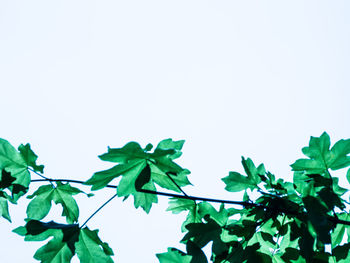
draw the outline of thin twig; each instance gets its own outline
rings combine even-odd
[[[52,186],[54,184],[51,182],[55,180],[49,178],[45,176],[40,173],[39,173],[33,169],[29,167],[27,169],[32,172],[43,178],[43,180],[49,181]]]
[[[103,204],[86,220],[80,227],[81,228],[83,228],[91,218],[97,214],[101,209],[111,201],[117,196],[117,193],[115,194]]]

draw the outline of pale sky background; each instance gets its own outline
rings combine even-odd
[[[240,162],[241,156],[251,157],[256,164],[263,162],[270,171],[286,179],[292,178],[289,165],[302,156],[301,147],[307,145],[310,135],[319,136],[324,130],[330,134],[332,141],[350,137],[350,48],[350,1],[150,1],[72,1],[0,0],[0,43],[1,137],[8,140],[16,147],[21,143],[29,142],[45,167],[46,177],[87,180],[95,172],[112,166],[99,160],[96,155],[104,153],[108,146],[119,147],[130,141],[138,141],[144,146],[149,142],[156,144],[164,138],[185,139],[184,154],[178,162],[193,172],[189,177],[195,187],[186,187],[188,194],[237,199],[237,195],[225,191],[221,179],[231,171],[242,171]],[[166,212],[167,198],[160,197],[160,204],[153,207],[149,215],[135,209],[130,201],[114,200],[89,222],[90,229],[100,228],[100,237],[112,247],[115,253],[115,262],[158,262],[154,254],[165,252],[168,246],[183,248],[179,243],[182,236],[180,228],[184,215],[176,215]],[[31,256],[44,243],[28,242],[10,231],[23,223],[27,201],[24,197],[18,206],[10,206],[13,223],[0,219],[0,248],[1,262],[37,262]],[[114,190],[106,189],[97,193],[95,198],[78,197],[81,224],[102,203],[114,194]],[[57,208],[46,220],[57,219],[61,209]]]

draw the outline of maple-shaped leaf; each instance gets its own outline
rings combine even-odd
[[[183,232],[187,231],[186,225],[190,224],[191,223],[198,223],[202,222],[201,218],[202,218],[200,214],[198,212],[198,206],[194,200],[185,199],[177,198],[171,198],[169,202],[169,206],[166,211],[172,211],[172,213],[177,214],[183,211],[188,211],[187,217],[186,218],[181,227],[181,231]]]
[[[28,187],[30,183],[30,174],[28,171],[28,166],[26,162],[22,156],[9,142],[5,140],[0,138],[0,170],[6,170],[6,172],[10,173],[16,180],[8,187],[12,193],[12,201],[15,202],[22,196],[27,192]],[[16,184],[16,186],[12,185]]]
[[[167,252],[163,253],[156,254],[156,256],[158,259],[160,263],[190,263],[192,259],[192,256],[188,255],[187,255],[183,252],[175,248],[168,247]]]
[[[156,191],[156,184],[164,188],[178,192],[181,192],[180,187],[191,184],[187,177],[190,172],[177,164],[172,160],[180,156],[183,141],[175,141],[167,139],[160,142],[153,153],[149,152],[152,148],[149,143],[143,150],[137,142],[131,142],[120,148],[108,148],[108,152],[99,156],[101,160],[119,163],[111,168],[103,171],[97,172],[88,180],[84,183],[92,186],[91,190],[97,190],[106,187],[108,183],[121,176],[118,186],[117,191],[118,196],[125,199],[132,195],[134,196],[134,203],[135,207],[142,207],[148,214],[153,203],[157,203],[158,199],[156,195],[142,192],[142,189],[147,190]]]
[[[71,224],[69,225],[56,223],[52,221],[47,223],[36,220],[29,220],[24,227],[18,227],[12,231],[20,235],[25,236],[25,241],[43,241],[48,238],[53,237],[50,241],[36,251],[34,258],[44,263],[63,263],[70,262],[72,257],[75,253],[75,245],[78,240],[80,229],[77,224]]]
[[[34,198],[28,205],[27,210],[27,214],[28,218],[32,219],[39,220],[43,219],[49,212],[51,208],[51,204],[53,200],[57,204],[61,204],[63,209],[62,216],[65,216],[68,223],[78,222],[79,213],[79,209],[76,202],[72,196],[83,192],[77,188],[73,187],[68,183],[64,184],[60,182],[57,182],[57,186],[49,185],[40,186],[33,194],[27,197],[31,199]]]
[[[75,244],[76,252],[79,258],[81,263],[112,263],[113,261],[110,256],[114,254],[112,250],[107,243],[102,242],[98,236],[98,230],[91,231],[86,227],[82,229],[81,228],[78,242]]]
[[[37,166],[36,161],[38,157],[33,151],[31,148],[29,143],[28,143],[25,145],[21,144],[18,148],[18,149],[22,156],[28,166],[32,167],[34,171],[39,171],[37,172],[43,173],[44,167],[44,165],[38,165]]]
[[[350,156],[348,156],[350,153],[350,139],[337,141],[331,149],[329,149],[331,144],[329,135],[325,132],[319,137],[311,137],[309,142],[309,146],[302,148],[302,152],[310,159],[299,159],[294,163],[291,166],[294,171],[306,171],[312,173],[321,173],[329,169],[336,170],[350,166]]]
[[[247,175],[248,176],[245,176],[237,172],[229,172],[228,176],[221,179],[223,180],[226,185],[225,189],[228,191],[233,192],[238,192],[244,190],[248,188],[252,190],[259,187],[257,186],[261,181],[261,177],[258,175],[264,175],[265,173],[265,169],[263,164],[262,164],[257,167],[256,168],[254,164],[250,158],[246,159],[242,156],[242,164],[244,168]]]

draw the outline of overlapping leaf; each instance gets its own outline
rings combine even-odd
[[[19,152],[7,141],[3,139],[0,139],[0,171],[6,170],[6,172],[10,174],[15,179],[12,184],[6,187],[11,191],[11,199],[13,199],[9,201],[16,202],[18,198],[25,194],[30,183],[30,175],[28,171],[28,166],[25,159],[23,157],[20,152]]]
[[[75,253],[75,244],[78,240],[80,230],[78,225],[74,224],[67,225],[63,224],[56,223],[52,221],[47,223],[36,220],[29,220],[24,227],[19,227],[12,231],[18,234],[24,236],[26,241],[43,241],[50,237],[54,237],[50,241],[36,251],[34,258],[44,263],[64,263],[69,262]]]
[[[137,142],[131,142],[120,148],[108,148],[108,152],[99,156],[101,160],[118,163],[117,165],[107,170],[95,173],[85,184],[92,186],[91,190],[97,190],[102,188],[116,178],[121,177],[117,190],[118,196],[127,198],[130,194],[134,196],[134,203],[136,208],[140,206],[148,213],[153,203],[157,203],[157,196],[139,191],[142,189],[154,191],[157,190],[155,184],[167,189],[180,192],[179,187],[185,186],[190,184],[187,177],[189,171],[184,169],[173,161],[181,155],[181,151],[184,141],[175,141],[167,139],[160,142],[152,154],[149,152],[153,146],[148,144],[144,150]]]
[[[172,198],[169,202],[169,206],[166,211],[171,211],[175,214],[179,213],[183,211],[188,211],[187,217],[186,218],[181,227],[182,232],[183,232],[187,231],[186,226],[190,223],[197,223],[202,222],[201,220],[202,216],[198,213],[198,206],[195,201],[187,199]]]
[[[34,258],[44,263],[69,263],[76,253],[82,263],[109,263],[114,262],[110,256],[114,253],[107,243],[102,242],[98,236],[98,231],[96,230],[91,231],[87,227],[80,229],[78,224],[60,224],[52,221],[47,223],[36,220],[29,220],[24,227],[19,227],[12,231],[18,234],[24,236],[26,241],[44,241],[50,237],[54,237],[50,241],[36,251]]]
[[[49,185],[40,186],[32,195],[28,196],[28,198],[34,198],[29,204],[27,208],[27,214],[28,218],[32,219],[39,220],[43,219],[49,212],[51,208],[51,204],[53,200],[57,204],[61,204],[63,209],[62,216],[65,216],[68,223],[73,223],[78,221],[79,214],[79,210],[78,206],[76,202],[72,196],[83,192],[77,188],[73,187],[68,183],[64,184],[60,182],[57,182],[57,186]]]

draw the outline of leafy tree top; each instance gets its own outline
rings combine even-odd
[[[46,263],[70,262],[75,254],[81,262],[113,262],[113,250],[98,237],[98,230],[90,230],[87,225],[93,216],[118,196],[124,200],[132,196],[135,208],[141,208],[148,214],[160,195],[170,197],[168,211],[188,214],[180,229],[185,234],[180,241],[186,248],[186,252],[170,247],[166,252],[155,255],[160,263],[205,263],[209,260],[216,263],[297,262],[350,262],[349,243],[350,224],[348,190],[339,185],[339,178],[331,175],[331,171],[350,167],[350,139],[337,141],[332,147],[328,133],[324,133],[319,137],[311,137],[309,144],[301,150],[306,157],[296,160],[291,166],[293,173],[293,182],[284,181],[265,169],[263,164],[257,165],[249,158],[242,157],[243,174],[233,171],[222,179],[228,192],[243,192],[243,200],[223,200],[188,195],[183,188],[191,184],[188,178],[190,172],[176,163],[176,159],[180,157],[184,141],[163,140],[153,149],[153,144],[148,144],[143,148],[136,142],[130,142],[120,148],[108,148],[107,152],[99,156],[101,160],[113,163],[112,167],[106,170],[97,172],[85,181],[69,179],[53,179],[44,175],[44,166],[37,164],[37,156],[31,148],[30,144],[20,145],[17,150],[6,140],[0,138],[0,216],[11,222],[9,203],[16,205],[24,195],[31,200],[27,207],[24,225],[12,230],[28,241],[42,241],[47,242],[33,255],[36,260]],[[113,188],[117,191],[88,218],[82,222],[79,218],[79,207],[74,196],[80,193],[89,197],[94,195],[71,185],[76,184],[86,188],[91,186],[91,191],[99,191],[105,188]],[[61,206],[66,223],[49,222],[45,221],[53,204]],[[207,246],[212,248],[208,259],[202,249]],[[29,189],[33,189],[38,183],[42,183],[31,195],[27,194]],[[350,168],[343,174],[350,183]],[[115,178],[120,178],[117,185],[110,184]],[[211,203],[221,203],[218,210]],[[162,187],[165,191],[158,191]]]

